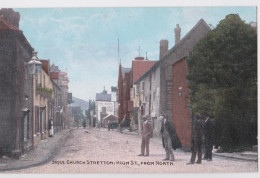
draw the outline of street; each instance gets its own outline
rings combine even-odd
[[[220,157],[213,156],[213,161],[209,162],[203,160],[202,164],[185,165],[190,160],[191,152],[184,152],[180,150],[175,150],[174,152],[176,160],[174,162],[166,161],[161,161],[165,158],[165,154],[160,138],[152,138],[150,142],[150,157],[143,157],[137,156],[140,152],[141,137],[132,133],[120,133],[116,131],[109,131],[106,129],[85,129],[81,128],[72,130],[60,146],[58,153],[51,161],[43,165],[17,171],[9,171],[6,173],[171,173],[180,172],[184,173],[193,172],[214,172],[218,173],[233,172],[235,173],[240,172],[257,172],[257,162],[227,159]]]

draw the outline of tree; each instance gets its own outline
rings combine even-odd
[[[190,102],[193,113],[206,114],[215,119],[215,142],[216,146],[221,146],[224,151],[234,150],[234,148],[243,147],[247,147],[256,144],[257,130],[257,39],[256,34],[249,24],[247,24],[241,20],[238,14],[229,14],[225,19],[220,21],[216,28],[209,32],[206,37],[201,40],[194,48],[187,60],[189,71],[188,79],[191,91]]]

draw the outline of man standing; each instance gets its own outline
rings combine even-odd
[[[153,132],[151,124],[147,121],[147,116],[144,116],[143,119],[144,123],[143,121],[142,132],[141,131],[142,135],[141,150],[141,154],[137,155],[140,156],[149,156],[149,145],[150,139],[152,135],[152,131]],[[145,148],[146,150],[146,154],[144,154],[145,152]]]
[[[192,146],[191,144],[192,155],[189,163],[186,164],[194,164],[196,156],[197,152],[198,154],[198,159],[196,163],[201,164],[202,160],[202,152],[201,147],[202,143],[203,129],[203,123],[200,115],[196,115],[195,117],[193,126],[192,131]]]
[[[204,142],[205,150],[205,154],[203,159],[210,161],[212,160],[212,156],[213,142],[213,132],[214,134],[213,126],[213,122],[209,117],[205,117],[204,128]]]
[[[158,117],[160,118],[162,123],[161,124],[161,130],[163,146],[165,148],[166,154],[166,158],[163,160],[168,160],[173,161],[175,160],[174,156],[173,151],[172,149],[176,150],[176,148],[180,148],[182,146],[178,139],[177,134],[176,134],[172,123],[168,121],[167,114],[166,116],[162,116]]]
[[[82,125],[83,123],[83,128],[86,129],[86,119],[84,117],[83,121]]]
[[[53,122],[51,118],[48,122],[49,136],[49,137],[53,137]]]

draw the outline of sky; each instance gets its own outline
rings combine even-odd
[[[20,28],[31,45],[38,53],[39,59],[50,59],[50,63],[59,66],[60,70],[67,71],[69,78],[69,91],[76,97],[84,100],[95,99],[95,94],[102,92],[104,87],[111,93],[111,86],[117,86],[119,63],[120,58],[121,62],[124,67],[131,67],[132,60],[139,55],[138,49],[140,45],[141,52],[141,56],[145,57],[147,51],[147,59],[155,61],[159,59],[159,43],[161,39],[167,39],[169,42],[169,49],[174,46],[174,29],[178,23],[181,29],[181,38],[202,18],[214,28],[227,14],[239,14],[242,20],[247,23],[252,22],[256,22],[256,7],[250,6],[245,6],[241,7],[130,7],[104,8],[100,7],[96,8],[14,8],[15,11],[20,13]],[[118,57],[118,37],[119,39],[119,58]]]

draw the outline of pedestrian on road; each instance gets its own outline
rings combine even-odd
[[[213,122],[208,116],[204,116],[205,121],[204,124],[204,140],[205,152],[204,157],[203,159],[205,160],[212,161],[212,155],[213,143],[214,127]]]
[[[49,137],[53,137],[53,122],[51,118],[48,122],[48,123]]]
[[[108,124],[108,130],[109,132],[111,128],[111,124],[109,119]]]
[[[83,119],[83,123],[81,124],[83,124],[83,128],[86,129],[86,119]]]
[[[166,158],[163,160],[168,160],[173,161],[175,160],[173,152],[173,148],[175,151],[176,149],[181,147],[182,146],[180,142],[174,129],[174,128],[173,124],[169,121],[167,115],[163,115],[165,116],[160,116],[159,118],[161,122],[161,130],[160,130],[162,137],[162,141],[164,149],[165,147],[166,154]]]
[[[152,135],[152,131],[153,132],[151,124],[147,121],[147,116],[144,116],[143,119],[144,123],[143,121],[142,132],[141,131],[142,135],[141,150],[141,154],[137,155],[140,156],[149,156],[149,147],[150,139]],[[145,148],[146,150],[146,154],[144,154],[145,152]]]
[[[196,115],[194,121],[192,129],[192,140],[191,147],[192,153],[191,157],[190,162],[186,163],[189,164],[194,164],[196,156],[196,154],[198,154],[198,158],[196,163],[201,164],[202,160],[202,152],[201,147],[202,143],[203,129],[203,123],[202,119],[200,115]]]

